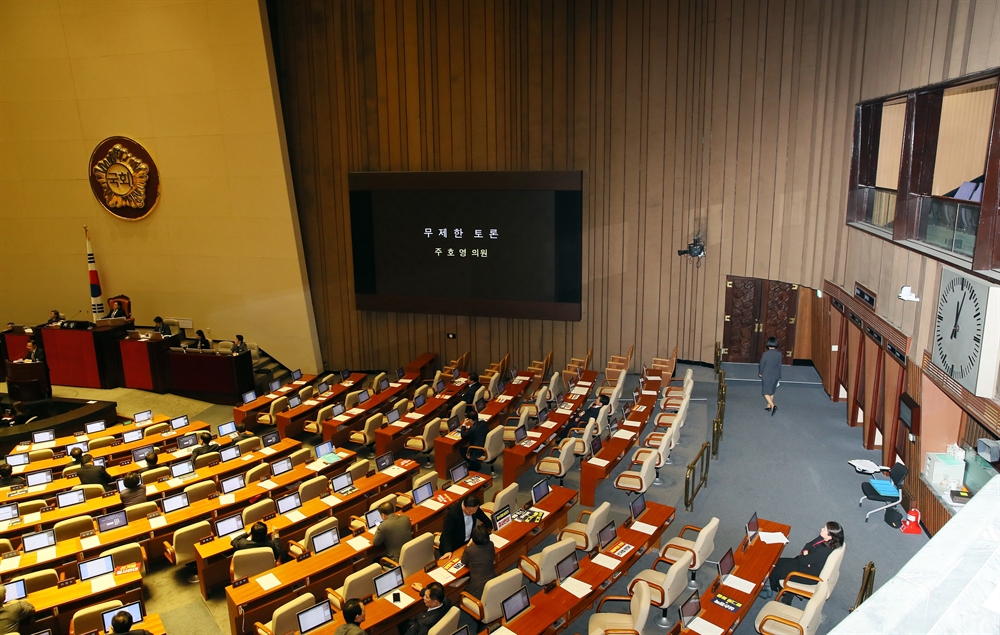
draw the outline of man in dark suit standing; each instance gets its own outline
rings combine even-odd
[[[429,630],[442,619],[451,607],[451,601],[445,596],[444,587],[439,583],[433,582],[424,587],[417,582],[411,586],[420,593],[424,602],[425,610],[410,621],[406,630],[400,629],[405,635],[428,635]]]
[[[439,546],[443,559],[449,558],[456,549],[468,543],[471,537],[472,529],[477,521],[486,525],[490,525],[492,520],[481,510],[479,498],[470,494],[463,499],[461,506],[450,506],[444,520]]]
[[[93,458],[90,454],[84,453],[80,459],[81,466],[77,472],[81,484],[97,484],[107,489],[108,485],[112,483],[112,478],[104,467],[97,466],[93,462]]]
[[[465,420],[460,432],[462,439],[468,441],[469,446],[484,447],[489,429],[487,422],[480,419],[477,412],[470,406],[466,406]],[[465,457],[468,462],[471,471],[479,471],[481,468],[481,463],[478,459],[482,457],[482,451],[478,449],[474,450],[470,447],[465,449]]]

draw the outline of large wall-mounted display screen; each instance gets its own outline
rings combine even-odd
[[[349,173],[351,226],[356,300],[358,309],[406,312],[580,321],[581,315],[582,239],[582,172],[410,172],[402,173]]]

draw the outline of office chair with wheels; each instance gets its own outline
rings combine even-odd
[[[866,499],[887,504],[870,511],[866,514],[865,522],[868,522],[869,517],[874,513],[885,510],[902,502],[902,491],[903,481],[908,473],[908,469],[903,463],[896,463],[891,469],[889,475],[889,479],[895,487],[897,491],[897,495],[884,495],[879,493],[871,483],[867,481],[862,483],[862,490],[864,495],[859,501],[859,507],[861,507]]]

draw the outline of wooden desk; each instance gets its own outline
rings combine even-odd
[[[581,504],[592,508],[595,503],[595,492],[598,485],[611,474],[618,465],[632,450],[640,442],[644,429],[654,412],[661,381],[649,379],[642,384],[643,393],[629,415],[619,427],[619,432],[626,431],[634,435],[628,439],[612,435],[604,444],[595,458],[608,461],[604,466],[597,465],[588,460],[581,463]],[[585,426],[585,422],[581,422],[581,427]]]
[[[317,378],[317,375],[303,374],[299,381],[303,383],[297,386],[290,384],[283,386],[276,392],[263,395],[248,404],[241,403],[233,407],[234,418],[234,422],[239,423],[246,421],[249,424],[255,422],[256,415],[261,412],[268,410],[272,401],[279,396],[284,396],[291,393],[292,389],[298,387],[299,389],[309,384]]]
[[[139,424],[129,421],[113,425],[100,432],[90,435],[82,431],[66,436],[56,438],[53,442],[54,446],[39,444],[39,448],[29,441],[22,441],[10,452],[14,453],[29,452],[35,449],[51,449],[58,451],[68,445],[82,441],[108,436],[120,436],[129,431],[146,427],[158,423],[168,422],[169,418],[163,415],[154,415],[150,421]]]
[[[48,367],[45,362],[38,362],[24,363],[4,361],[8,394],[13,402],[22,401],[29,402],[52,398],[52,393]]]
[[[437,358],[437,353],[425,352],[412,361],[404,367],[404,378],[419,383],[426,379],[432,379],[434,374],[432,369],[434,368]]]
[[[308,417],[315,416],[322,407],[344,401],[347,392],[356,385],[360,385],[367,376],[362,373],[353,373],[348,380],[350,384],[341,383],[330,387],[329,391],[321,395],[317,395],[295,408],[291,408],[277,414],[275,423],[282,437],[293,437],[302,433],[304,424]]]
[[[109,389],[121,386],[122,365],[117,340],[124,337],[132,323],[116,326],[99,326],[86,330],[67,329],[49,326],[38,329],[43,343],[52,383],[59,385]]]
[[[113,576],[114,584],[109,588],[95,592],[91,580],[84,581],[62,588],[52,587],[29,594],[25,599],[35,607],[35,619],[32,627],[33,631],[49,628],[55,633],[68,634],[72,618],[76,611],[94,605],[111,600],[118,599],[125,603],[142,600],[142,578],[138,571]]]
[[[166,353],[172,347],[180,347],[181,339],[180,334],[174,334],[161,340],[139,339],[124,339],[118,340],[123,373],[123,380],[125,387],[152,391],[160,393],[168,392],[170,387],[170,378],[166,360]]]
[[[171,382],[171,393],[220,404],[242,404],[242,394],[254,388],[254,381],[251,355],[249,351],[238,355],[188,352],[180,352],[169,350],[167,356]]]
[[[573,405],[569,413],[561,413],[556,410],[550,410],[546,424],[535,429],[542,434],[531,446],[525,446],[516,444],[512,447],[505,448],[503,458],[503,482],[505,488],[514,482],[537,462],[538,456],[554,445],[559,430],[566,425],[577,411],[584,407],[589,394],[594,388],[594,384],[598,373],[594,370],[586,370],[581,375],[581,379],[575,385],[589,389],[586,395],[574,395],[566,393],[563,400]]]
[[[32,335],[24,333],[16,333],[7,331],[3,333],[3,336],[6,347],[6,361],[14,361],[25,357],[27,350],[26,351],[27,342],[31,339]]]

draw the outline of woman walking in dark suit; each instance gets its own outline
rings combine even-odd
[[[758,370],[759,376],[762,380],[762,393],[767,403],[766,409],[773,416],[777,409],[773,399],[777,387],[781,377],[781,369],[782,357],[781,352],[777,350],[778,340],[774,337],[769,337],[766,344],[767,351],[761,357]]]
[[[462,562],[469,568],[470,578],[465,591],[477,598],[481,599],[485,584],[496,575],[495,568],[495,547],[490,539],[490,529],[486,526],[481,524],[474,527],[471,534],[471,544],[467,545],[462,556]]]

